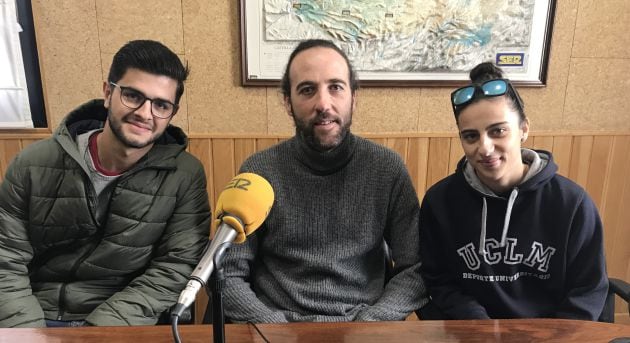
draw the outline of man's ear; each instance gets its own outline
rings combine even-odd
[[[104,81],[103,84],[103,88],[104,106],[105,108],[109,108],[111,99],[112,89],[111,85],[106,81]]]
[[[284,99],[284,105],[285,109],[290,117],[293,117],[293,111],[290,98],[289,96],[285,96]]]

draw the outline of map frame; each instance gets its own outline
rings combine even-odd
[[[299,41],[267,42],[264,37],[263,0],[239,0],[241,52],[241,86],[279,86],[289,55]],[[527,49],[527,54],[515,52],[497,52],[495,63],[499,64],[505,71],[507,76],[515,85],[531,87],[546,87],[547,73],[556,4],[557,0],[534,0],[535,8],[531,25],[528,29],[530,33],[530,43]],[[357,68],[357,73],[362,87],[379,87],[458,86],[466,84],[468,79],[467,71],[458,72],[441,70],[422,72],[408,72],[399,70],[382,72],[366,71]],[[515,61],[521,64],[509,64]],[[528,62],[523,67],[523,61]]]

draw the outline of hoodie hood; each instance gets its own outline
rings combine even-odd
[[[509,230],[510,218],[514,204],[520,192],[525,192],[537,189],[550,180],[555,174],[557,170],[557,166],[553,161],[552,155],[549,152],[541,150],[533,150],[521,148],[522,161],[530,167],[522,181],[509,192],[507,199],[503,195],[498,195],[487,186],[481,182],[471,164],[467,162],[465,157],[461,159],[457,166],[456,173],[463,175],[466,181],[475,191],[479,192],[482,198],[481,219],[481,230],[479,244],[479,254],[485,255],[486,228],[487,212],[487,197],[493,198],[506,199],[507,204],[500,244],[501,247],[505,247],[506,239]]]

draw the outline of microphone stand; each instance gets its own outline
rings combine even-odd
[[[210,281],[212,313],[213,333],[213,343],[225,343],[225,317],[222,299],[222,293],[225,283],[225,276],[221,261],[225,250],[231,246],[231,242],[226,242],[219,247],[213,259],[214,266],[214,270],[211,275]]]

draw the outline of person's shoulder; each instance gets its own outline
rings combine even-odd
[[[178,171],[180,171],[193,174],[197,174],[201,171],[205,173],[203,164],[197,157],[186,151],[181,151],[175,159]]]
[[[385,146],[365,138],[359,136],[355,136],[357,143],[357,148],[362,158],[368,158],[374,162],[378,162],[381,161],[382,163],[391,164],[403,165],[404,162],[401,156],[395,151]]]
[[[52,138],[47,138],[32,143],[22,149],[16,157],[15,159],[16,163],[23,164],[27,164],[31,166],[49,166],[52,164],[58,164],[61,160],[61,156],[64,152],[60,145]]]
[[[550,184],[554,186],[554,191],[559,191],[563,193],[570,194],[577,196],[581,196],[582,195],[587,194],[586,190],[581,186],[572,180],[566,177],[559,174],[555,174],[550,180]]]
[[[258,151],[249,156],[244,162],[243,165],[244,167],[251,166],[257,166],[261,164],[270,165],[283,159],[290,154],[290,140],[284,140],[269,147]]]
[[[444,195],[451,190],[453,186],[457,189],[464,189],[462,184],[459,183],[459,179],[462,176],[455,174],[451,174],[438,181],[427,189],[425,197],[428,197]]]
[[[549,182],[549,198],[562,200],[565,205],[580,203],[581,204],[588,203],[592,203],[592,199],[588,193],[583,187],[572,180],[562,175],[556,174],[551,179]]]

